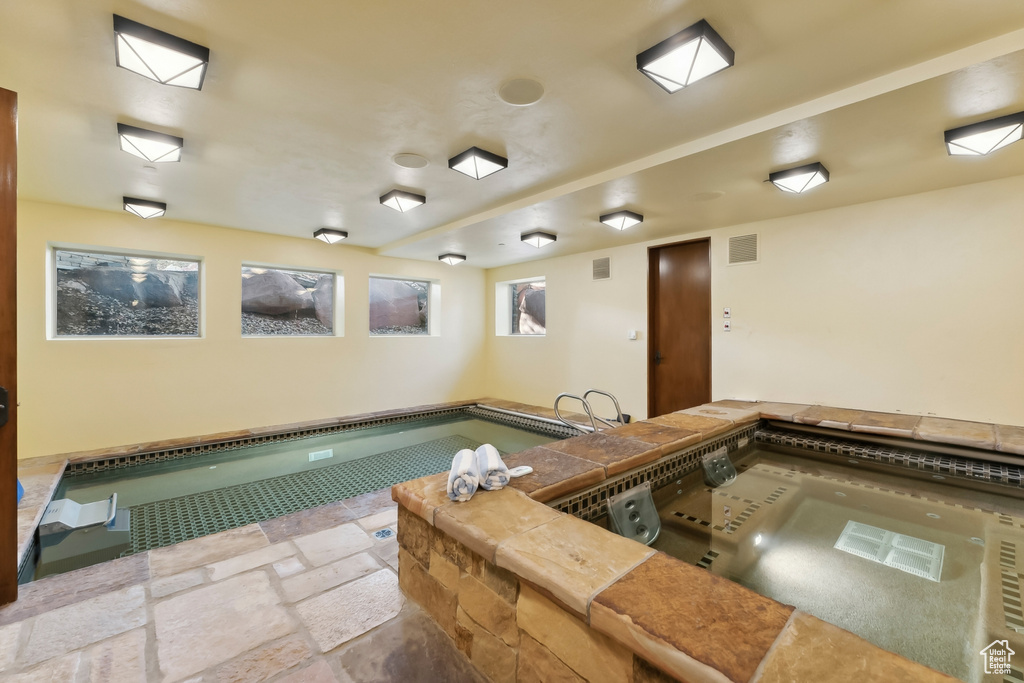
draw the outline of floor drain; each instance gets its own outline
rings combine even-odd
[[[375,532],[373,534],[376,538],[382,540],[388,538],[392,536],[394,532],[391,529],[387,528],[386,529],[382,529]]]

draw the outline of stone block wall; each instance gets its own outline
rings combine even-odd
[[[415,514],[400,506],[398,528],[399,558],[399,583],[405,594],[424,608],[474,664],[495,683],[580,683],[584,681],[616,683],[660,683],[674,680],[609,637],[593,629],[541,591],[520,580],[512,573],[493,564]]]

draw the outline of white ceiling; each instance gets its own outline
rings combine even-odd
[[[169,218],[302,237],[325,225],[349,230],[349,243],[408,258],[434,260],[445,251],[466,253],[472,265],[488,267],[1024,173],[1024,143],[982,159],[950,159],[942,146],[942,130],[1024,109],[1024,3],[1014,0],[967,3],[957,0],[734,0],[728,1],[527,0],[498,4],[480,0],[256,3],[246,0],[188,1],[0,0],[0,86],[19,92],[19,192],[25,198],[118,211],[122,194],[167,201]],[[113,12],[210,47],[213,56],[202,92],[162,86],[113,65]],[[736,51],[735,66],[670,96],[635,70],[635,54],[704,17]],[[117,121],[185,137],[182,161],[153,169],[117,149]],[[832,182],[804,196],[784,195],[763,182],[769,172],[819,159],[831,170]],[[447,169],[447,159],[474,144],[509,157],[509,168],[478,182]],[[509,106],[496,95],[501,83],[522,76],[543,82],[545,97],[530,107]],[[380,206],[378,196],[395,187],[427,195],[427,204],[405,215]],[[596,222],[598,214],[626,207],[645,215],[645,223],[621,234]],[[538,228],[558,233],[559,242],[540,251],[519,243],[518,233]],[[424,170],[402,169],[390,160],[401,151],[422,154],[431,162]]]

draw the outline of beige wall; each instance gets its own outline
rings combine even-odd
[[[131,215],[20,201],[19,206],[19,457],[28,457],[475,397],[483,394],[483,271],[470,267],[378,257],[358,248],[326,245],[322,242],[164,220],[141,221]],[[45,271],[47,242],[96,247],[112,247],[199,256],[205,259],[205,337],[201,339],[161,339],[46,340]],[[243,261],[343,271],[345,291],[345,336],[332,338],[240,338],[240,266]],[[368,277],[370,273],[440,279],[442,336],[426,338],[368,338]]]
[[[944,416],[1024,425],[1024,175],[1013,178],[700,233],[488,271],[488,394],[548,406],[559,392],[606,388],[619,396],[624,411],[643,417],[646,409],[647,247],[708,235],[712,237],[713,397],[790,401]],[[494,338],[493,283],[531,276],[547,276],[548,335],[543,338]],[[753,232],[761,234],[761,263],[727,266],[727,238]],[[610,255],[612,280],[592,282],[591,259]],[[732,309],[733,331],[723,332],[721,312],[726,305]],[[640,341],[627,341],[628,329],[640,330]]]

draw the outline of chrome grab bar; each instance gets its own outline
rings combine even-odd
[[[563,392],[556,397],[554,404],[554,411],[558,420],[571,428],[577,429],[585,434],[599,431],[596,424],[592,410],[585,398],[568,393]],[[591,423],[589,431],[586,426],[577,423],[571,422],[562,416],[559,411],[559,403],[564,398],[570,398],[580,401]]]
[[[597,418],[610,427],[622,426],[626,424],[625,418],[622,412],[618,402],[615,396],[609,392],[595,389],[590,389],[582,395],[585,402],[589,395],[593,393],[606,396],[612,400],[617,414],[617,424],[612,424],[607,420],[601,418]]]

